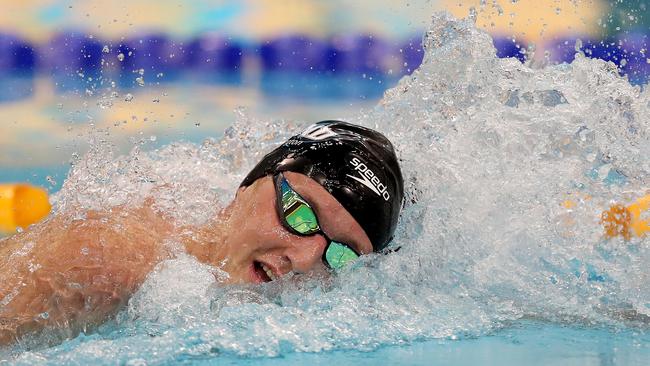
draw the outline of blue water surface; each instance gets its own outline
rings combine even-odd
[[[29,183],[33,185],[44,187],[51,193],[58,191],[61,187],[68,173],[70,166],[68,163],[63,163],[58,165],[34,167],[2,167],[0,170],[0,183]]]
[[[229,354],[221,354],[216,350],[199,357],[181,352],[162,364],[205,365],[374,365],[382,364],[417,365],[498,365],[502,366],[519,365],[583,365],[647,365],[650,358],[650,334],[643,330],[561,326],[556,324],[523,321],[488,335],[472,338],[426,340],[400,346],[387,346],[371,351],[339,351],[315,353],[297,353],[289,351],[273,358],[242,357]],[[118,355],[112,360],[99,358],[74,359],[72,364],[110,365],[114,364],[141,365],[149,364],[147,354],[156,359],[155,351],[140,350],[141,359],[126,359]],[[57,354],[65,354],[87,341],[97,341],[97,335],[82,336],[57,347]],[[0,365],[9,361],[0,359]],[[132,347],[138,348],[136,340]]]
[[[632,330],[623,330],[567,327],[544,323],[525,322],[483,337],[454,340],[449,339],[424,341],[404,346],[384,347],[372,352],[351,351],[322,353],[294,353],[271,359],[248,359],[225,357],[217,359],[194,360],[190,359],[176,361],[199,365],[221,364],[242,365],[367,365],[390,364],[413,365],[500,365],[504,366],[519,365],[647,365],[650,359],[650,335]]]

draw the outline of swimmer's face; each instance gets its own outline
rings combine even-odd
[[[276,209],[276,192],[272,177],[268,176],[259,179],[249,186],[240,188],[236,197],[228,208],[225,225],[224,246],[225,264],[223,268],[230,276],[230,283],[258,283],[270,281],[290,272],[305,273],[326,269],[321,257],[328,243],[323,235],[299,236],[290,232],[282,225]],[[369,239],[361,227],[340,203],[319,184],[307,176],[287,171],[284,176],[294,190],[302,196],[312,207],[323,231],[330,239],[350,245],[359,254],[370,254],[373,249]]]

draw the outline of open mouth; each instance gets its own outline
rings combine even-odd
[[[253,261],[253,269],[256,275],[260,280],[260,282],[269,282],[274,280],[278,278],[277,277],[271,269],[263,263],[257,261]]]

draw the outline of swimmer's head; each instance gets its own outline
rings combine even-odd
[[[329,120],[314,124],[298,135],[294,136],[264,157],[243,180],[241,187],[247,187],[260,178],[282,172],[294,172],[303,174],[313,179],[323,187],[345,208],[364,230],[372,245],[375,252],[385,248],[391,240],[395,229],[402,204],[403,192],[403,179],[393,146],[385,136],[374,130],[340,121]]]

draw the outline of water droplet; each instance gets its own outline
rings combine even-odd
[[[145,85],[144,78],[141,76],[135,79],[137,84],[139,85],[137,86],[141,86],[141,87]]]
[[[22,233],[24,230],[22,227],[18,226],[16,228],[16,232],[18,233]]]
[[[577,39],[576,39],[574,47],[575,52],[580,53],[582,48],[583,48],[583,43],[581,39],[579,38]]]
[[[98,106],[102,109],[107,109],[112,107],[113,106],[113,102],[109,99],[101,99],[97,102],[97,106]]]
[[[32,273],[41,268],[41,265],[39,264],[35,264],[31,262],[30,262],[28,266],[29,272]]]
[[[57,183],[52,177],[48,175],[47,177],[46,175],[46,179],[50,185],[55,186]]]
[[[125,59],[125,55],[122,53],[120,53],[117,55],[117,59],[121,62]]]
[[[200,122],[196,122],[194,125],[197,127],[198,127],[202,124]]]
[[[86,255],[88,255],[89,251],[90,250],[86,247],[82,247],[81,250],[81,254]]]
[[[154,142],[158,139],[157,138],[155,135],[151,135],[153,136],[150,136],[149,140],[152,142]]]
[[[109,53],[110,51],[109,47],[106,45],[104,45],[102,51],[104,53]]]
[[[40,318],[44,319],[48,319],[49,317],[49,313],[47,312],[42,312],[44,313],[40,313],[39,316]]]
[[[472,6],[471,8],[470,6],[468,17],[470,19],[474,22],[476,22],[477,16],[477,12],[476,8]]]
[[[162,72],[157,74],[157,78],[160,78],[164,76],[164,75]]]
[[[151,101],[154,103],[159,103],[160,101],[160,99],[158,98],[156,98]]]
[[[131,102],[133,99],[133,95],[131,93],[127,93],[124,100],[128,102]]]
[[[144,75],[144,68],[143,70],[142,68],[138,70],[138,74],[140,75]]]

